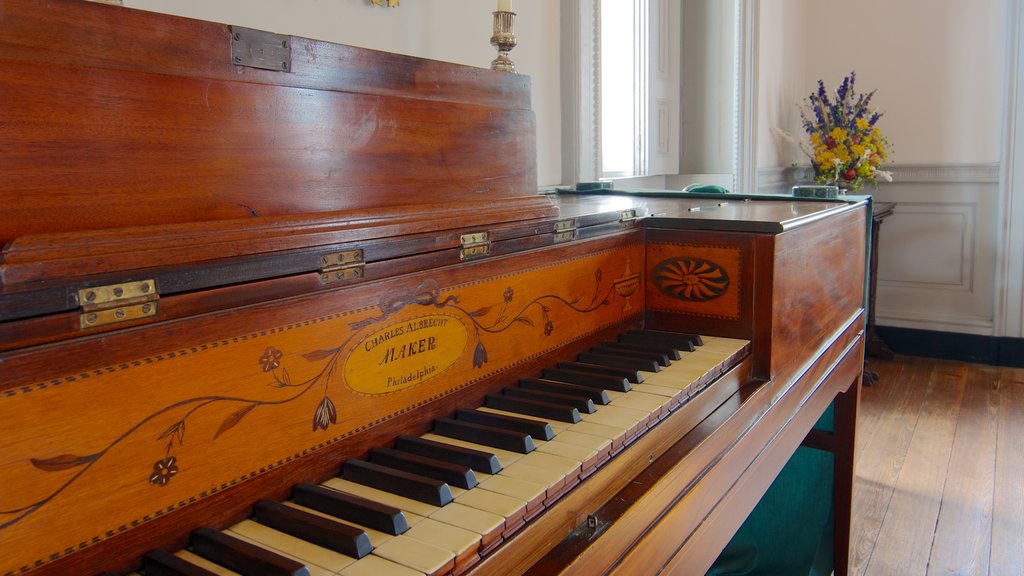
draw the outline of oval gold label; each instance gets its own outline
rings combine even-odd
[[[421,384],[437,376],[450,367],[463,355],[469,336],[468,330],[459,319],[445,315],[427,315],[392,324],[368,335],[359,342],[347,358],[344,368],[344,377],[349,387],[357,393],[374,395],[391,393]]]

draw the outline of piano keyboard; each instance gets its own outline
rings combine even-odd
[[[714,337],[696,337],[653,331],[634,331],[620,336],[620,341],[597,346],[570,362],[545,370],[541,378],[526,379],[496,395],[488,396],[484,406],[471,410],[458,410],[452,418],[438,419],[431,434],[399,438],[394,448],[374,448],[368,460],[345,461],[340,475],[319,485],[296,485],[290,502],[257,502],[254,516],[219,532],[204,528],[193,533],[191,547],[173,554],[158,550],[146,556],[143,568],[145,576],[276,575],[403,576],[461,574],[602,465],[730,368],[748,350],[748,341]]]

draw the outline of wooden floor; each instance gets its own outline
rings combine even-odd
[[[851,574],[873,576],[964,575],[1024,576],[1024,370],[899,356],[894,361],[870,360],[868,365],[880,373],[879,382],[863,391],[858,431]]]

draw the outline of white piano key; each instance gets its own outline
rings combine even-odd
[[[481,535],[457,526],[428,518],[406,532],[404,536],[430,544],[437,547],[451,551],[458,557],[470,552],[476,553],[480,549]]]
[[[620,407],[611,404],[594,413],[585,415],[584,414],[583,421],[606,425],[624,429],[631,432],[638,427],[643,425],[649,418],[650,414],[646,412],[629,408]]]
[[[234,535],[298,560],[308,565],[312,564],[320,567],[333,574],[341,570],[357,559],[320,546],[263,525],[251,520],[245,520],[228,528],[227,531]]]
[[[235,572],[210,561],[187,550],[178,550],[175,555],[189,562],[207,570],[219,576],[242,576]]]
[[[494,475],[480,482],[478,487],[498,493],[513,497],[527,502],[527,516],[531,515],[542,504],[546,491],[546,487],[534,481],[518,479],[499,475]]]
[[[477,533],[487,540],[492,539],[499,535],[504,526],[504,517],[488,512],[453,502],[431,515],[431,519]],[[486,541],[482,543],[486,547],[490,542]]]
[[[527,501],[521,499],[491,491],[478,486],[459,497],[456,502],[466,506],[501,516],[506,519],[506,530],[513,528],[521,522],[526,512]]]
[[[338,576],[424,576],[424,572],[418,571],[374,555],[369,555],[357,561],[340,572]]]
[[[583,445],[570,443],[561,441],[557,437],[551,441],[537,443],[536,451],[542,453],[551,454],[574,460],[582,465],[588,462],[599,454],[598,450]]]
[[[566,483],[566,477],[558,472],[549,469],[523,465],[517,462],[505,468],[502,472],[497,475],[515,479],[524,480],[535,483],[544,487],[546,495],[549,498],[561,493]]]
[[[572,429],[567,430],[555,438],[559,442],[569,444],[574,444],[593,449],[598,452],[606,452],[610,450],[612,442],[610,438],[582,432],[576,427]],[[576,425],[580,426],[585,423],[582,422]],[[601,425],[591,424],[592,427]]]
[[[659,395],[668,398],[677,399],[681,399],[682,395],[681,391],[677,388],[658,385],[646,381],[645,383],[634,385],[634,391],[643,392],[647,394]]]
[[[663,396],[649,394],[635,390],[611,402],[610,406],[624,407],[646,412],[650,414],[656,415],[660,420],[668,410],[666,406],[670,401]]]
[[[254,539],[230,529],[224,532],[241,540],[304,564],[311,576],[334,576],[338,570],[329,569],[308,560],[283,548],[296,549],[294,544],[271,538],[271,543],[260,540]],[[305,542],[309,547],[314,545]],[[279,535],[286,536],[285,534],[278,532]]]
[[[566,477],[577,476],[581,470],[581,461],[549,453],[538,451],[534,451],[518,461],[515,465],[524,465],[547,469],[553,472],[561,474]]]
[[[448,573],[455,564],[455,554],[448,550],[401,535],[394,538],[374,549],[373,555],[427,574]]]

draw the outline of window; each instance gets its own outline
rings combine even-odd
[[[568,183],[677,173],[679,158],[679,0],[563,0],[563,71],[574,83],[563,86],[563,180]]]

